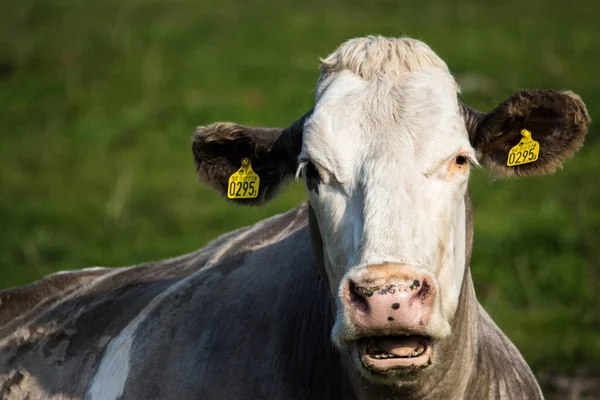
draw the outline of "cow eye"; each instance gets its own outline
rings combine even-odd
[[[455,160],[456,164],[460,165],[464,165],[468,163],[468,159],[466,156],[462,155],[458,155]]]
[[[318,185],[322,183],[322,179],[317,169],[313,163],[309,161],[307,161],[304,169],[305,173],[305,177],[306,183],[308,189],[313,191],[318,192]]]

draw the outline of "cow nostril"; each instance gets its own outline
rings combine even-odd
[[[369,294],[364,293],[364,289],[355,284],[353,281],[349,281],[348,288],[350,304],[354,307],[358,309],[363,312],[368,312],[369,308],[368,304],[365,298]]]
[[[417,295],[420,298],[424,299],[430,296],[431,290],[431,288],[427,281],[423,281],[421,287],[421,289]]]

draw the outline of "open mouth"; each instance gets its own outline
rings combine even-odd
[[[372,372],[380,373],[392,370],[423,368],[431,365],[431,359],[433,347],[432,341],[429,337],[420,335],[407,335],[403,336],[387,336],[362,338],[358,342],[359,357],[364,368]]]

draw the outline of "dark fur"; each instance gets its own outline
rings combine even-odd
[[[540,90],[522,90],[514,94],[488,114],[482,114],[467,106],[462,107],[472,143],[478,153],[481,163],[501,176],[531,176],[551,173],[561,166],[563,161],[573,156],[582,147],[587,131],[587,127],[591,121],[586,108],[580,97],[570,91]],[[522,129],[528,129],[532,134],[532,138],[540,143],[539,157],[536,162],[510,167],[506,165],[510,150],[520,142]]]
[[[295,173],[297,166],[297,157],[301,149],[303,123],[312,112],[312,110],[286,129],[276,128],[262,128],[248,127],[232,123],[217,123],[204,127],[199,127],[193,137],[192,150],[199,180],[213,187],[219,193],[226,196],[229,177],[241,167],[241,159],[250,157],[252,168],[260,176],[259,196],[254,199],[237,199],[233,201],[239,204],[258,205],[267,201],[275,195],[284,181]]]

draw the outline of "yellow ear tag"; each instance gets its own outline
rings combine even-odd
[[[531,132],[523,128],[521,131],[522,138],[519,143],[510,150],[507,162],[507,166],[515,166],[534,162],[539,158],[540,143],[532,139]]]
[[[252,170],[251,163],[249,158],[242,158],[240,169],[230,176],[228,183],[227,197],[231,199],[247,199],[256,198],[258,195],[260,180],[259,176]]]

